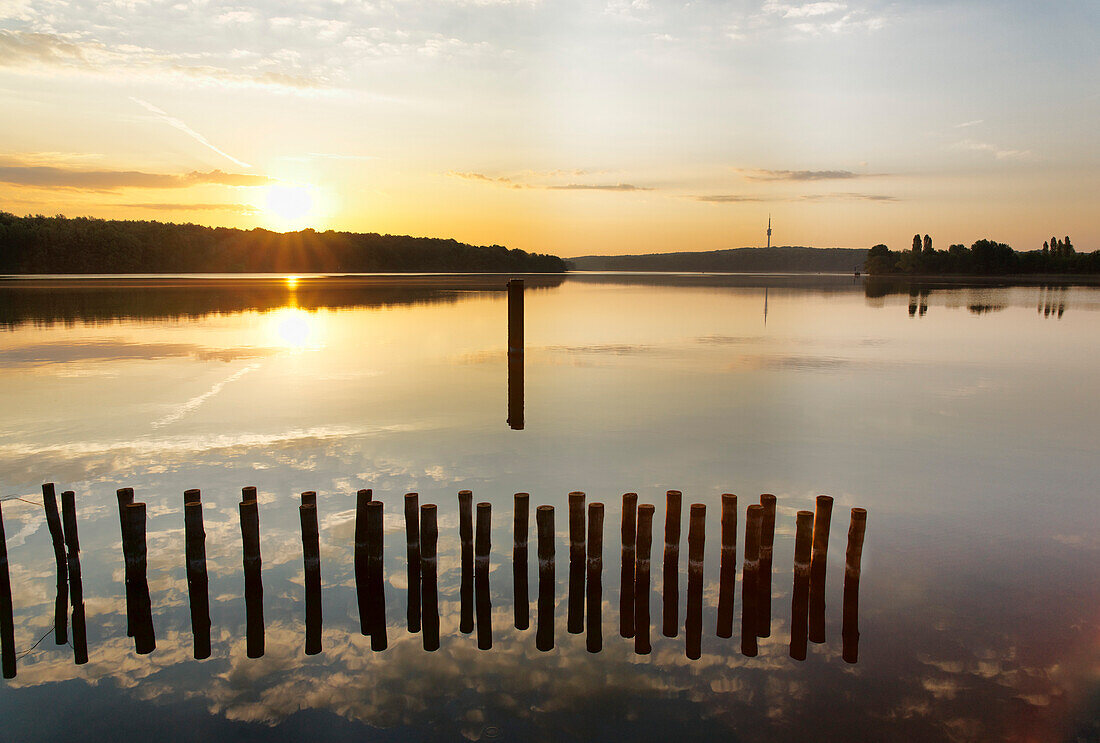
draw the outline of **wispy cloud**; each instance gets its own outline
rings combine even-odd
[[[806,181],[841,180],[863,178],[880,177],[886,174],[863,174],[845,170],[778,170],[756,169],[738,169],[746,179],[756,181]]]
[[[504,186],[511,188],[524,188],[529,187],[524,184],[518,183],[507,177],[499,176],[491,176],[477,172],[448,171],[446,175],[464,180],[481,182]]]
[[[170,126],[180,131],[214,152],[243,168],[252,168],[250,165],[232,156],[220,149],[199,133],[179,119],[170,115],[161,109],[139,98],[131,97],[131,100],[138,104]]]
[[[227,385],[260,367],[260,364],[256,363],[247,366],[234,372],[226,378],[216,383],[207,391],[190,399],[165,416],[153,422],[153,427],[158,428],[177,421],[199,408],[208,400],[216,395]]]
[[[896,202],[901,200],[891,195],[858,193],[845,192],[841,193],[815,194],[799,196],[797,200],[806,201],[817,201],[843,200],[884,202]]]
[[[967,139],[955,143],[951,145],[951,149],[967,151],[984,152],[991,154],[998,160],[1017,160],[1030,158],[1032,154],[1030,150],[1022,150],[1003,148],[991,143],[971,139]]]
[[[737,194],[694,195],[687,198],[700,202],[721,204],[767,202],[828,201],[832,200],[841,201],[847,200],[861,201],[895,202],[901,200],[896,197],[889,195],[846,192],[836,192],[832,193],[796,195],[790,196],[761,196]]]
[[[196,185],[210,184],[240,187],[254,187],[276,183],[275,179],[260,175],[229,173],[217,169],[205,172],[195,171],[181,175],[115,170],[86,170],[54,166],[43,166],[18,164],[5,164],[0,161],[0,182],[45,189],[65,189],[95,191],[112,191],[124,188],[184,188]]]
[[[616,184],[580,184],[550,185],[541,187],[550,190],[568,190],[591,191],[619,191],[623,192],[644,191],[652,191],[656,189],[649,187],[644,187],[626,183],[618,183]]]
[[[244,214],[252,214],[259,211],[255,206],[246,204],[234,203],[148,203],[134,203],[118,204],[117,206],[134,209],[142,209],[154,211],[220,211]]]
[[[584,184],[580,183],[558,184],[542,184],[519,181],[507,176],[492,176],[477,172],[470,172],[448,171],[448,176],[476,182],[480,182],[515,189],[529,189],[561,191],[565,190],[584,191],[616,191],[620,192],[651,191],[656,189],[647,187],[626,183],[602,184]],[[586,171],[574,171],[556,170],[543,173],[547,175],[582,174]]]
[[[952,128],[958,129],[972,127],[984,123],[984,119],[977,119],[979,120],[974,120],[960,123],[953,126]]]
[[[689,196],[692,200],[709,203],[732,203],[761,202],[765,200],[762,197],[738,194],[717,194],[713,195],[699,195]]]

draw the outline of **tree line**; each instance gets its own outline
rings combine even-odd
[[[413,237],[387,234],[305,230],[281,233],[258,228],[250,230],[163,222],[34,216],[21,217],[0,211],[0,273],[15,274],[162,273],[244,273],[258,272],[301,273],[420,272],[564,272],[567,264],[557,256],[527,252],[498,245],[475,246],[448,239]]]
[[[1068,235],[1063,240],[1056,237],[1045,243],[1042,249],[1023,252],[1014,250],[1010,245],[987,239],[978,240],[968,248],[962,244],[951,244],[947,250],[935,250],[930,236],[914,235],[911,250],[893,252],[883,243],[870,248],[865,264],[866,272],[873,274],[957,274],[970,275],[1025,274],[1069,274],[1100,273],[1100,250],[1089,253],[1077,253]]]

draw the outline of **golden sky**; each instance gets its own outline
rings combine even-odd
[[[717,249],[762,244],[769,213],[775,222],[775,244],[906,248],[915,232],[931,234],[937,247],[989,237],[1032,250],[1053,234],[1070,235],[1079,250],[1096,250],[1100,114],[1099,5],[1093,0],[1037,4],[999,0],[693,1],[418,0],[271,2],[144,0],[0,0],[0,210],[285,229],[305,227],[446,237],[566,255]]]

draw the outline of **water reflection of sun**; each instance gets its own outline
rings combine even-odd
[[[323,322],[318,315],[296,307],[284,307],[272,312],[268,317],[267,334],[273,343],[288,349],[301,350],[321,347],[323,343]]]

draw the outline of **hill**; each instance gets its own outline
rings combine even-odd
[[[617,256],[601,255],[583,256],[569,259],[570,267],[575,270],[656,271],[772,272],[802,272],[849,273],[862,267],[868,253],[866,249],[833,248],[825,249],[786,246],[767,248],[749,247],[714,251],[661,253]]]

